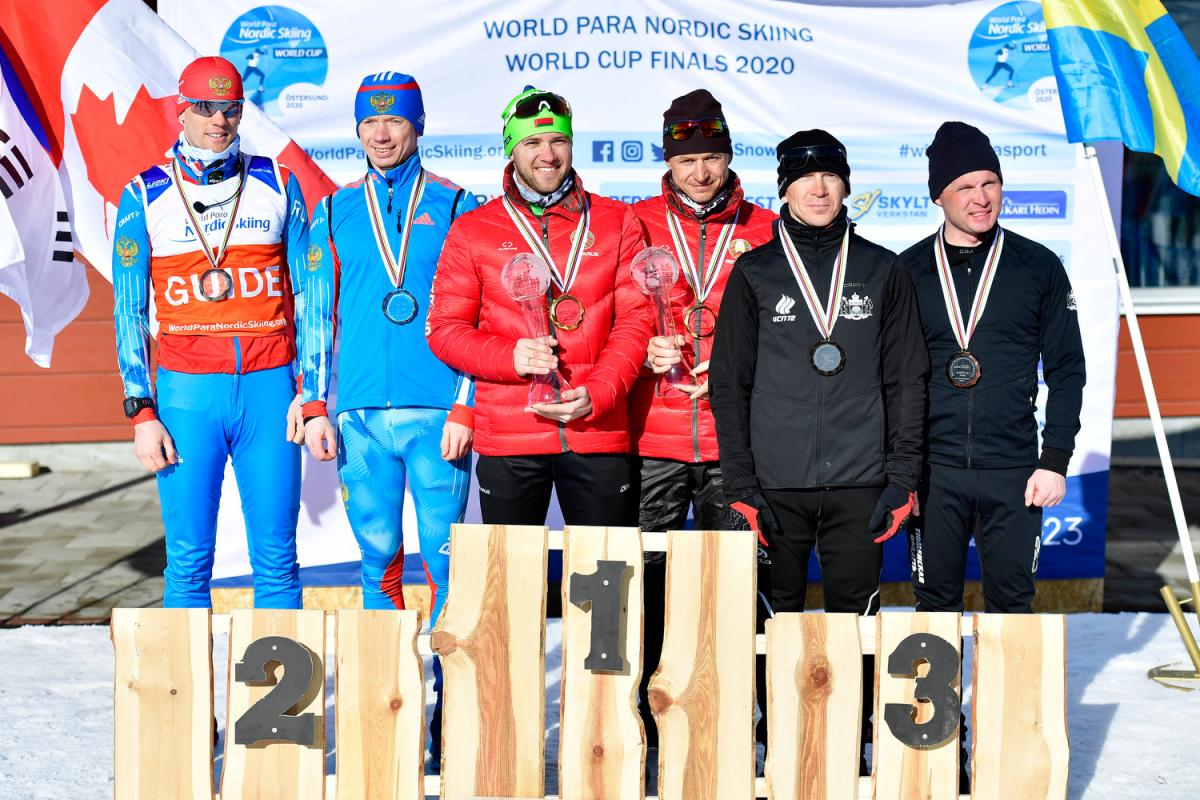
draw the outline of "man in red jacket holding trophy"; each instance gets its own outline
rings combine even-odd
[[[651,329],[646,300],[631,280],[629,262],[645,245],[643,231],[628,205],[587,192],[572,166],[571,108],[559,95],[529,87],[510,102],[502,114],[505,152],[512,160],[504,172],[502,196],[457,219],[449,232],[436,273],[426,332],[433,353],[446,364],[476,377],[475,446],[482,518],[486,524],[543,524],[554,488],[566,523],[578,525],[633,525],[637,514],[629,458],[628,393],[639,375]]]
[[[771,239],[776,214],[745,200],[739,178],[730,168],[732,149],[730,132],[721,105],[708,90],[698,89],[675,99],[664,114],[663,148],[668,170],[662,179],[662,193],[633,205],[634,211],[646,229],[651,245],[667,248],[678,263],[680,275],[666,295],[675,340],[659,334],[649,339],[642,372],[631,397],[630,424],[640,471],[640,528],[659,532],[683,528],[692,509],[696,529],[737,529],[745,526],[744,517],[730,510],[723,497],[716,432],[708,396],[707,368],[713,331],[726,281],[739,255]],[[645,665],[641,697],[662,650],[666,554],[647,552],[645,568]],[[642,713],[651,747],[656,743],[656,733],[647,707]]]

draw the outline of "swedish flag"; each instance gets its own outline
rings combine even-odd
[[[1160,155],[1172,179],[1184,190],[1200,197],[1200,61],[1159,0],[1043,0],[1043,10],[1069,141],[1122,140],[1129,149]]]

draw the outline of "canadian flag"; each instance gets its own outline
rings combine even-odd
[[[180,130],[175,104],[178,75],[199,54],[140,0],[59,0],[54,3],[0,1],[0,43],[26,90],[43,126],[51,158],[57,166],[66,191],[78,255],[111,280],[111,242],[119,196],[126,183],[149,166],[165,162]],[[243,151],[274,157],[289,167],[298,179],[310,209],[336,187],[306,153],[256,107],[247,102],[240,131]]]

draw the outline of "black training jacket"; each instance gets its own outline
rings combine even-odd
[[[915,285],[932,371],[929,390],[928,459],[932,463],[969,468],[1039,466],[1065,475],[1078,431],[1086,369],[1074,295],[1063,265],[1052,250],[1005,229],[1004,246],[987,304],[969,347],[981,364],[981,377],[972,389],[954,388],[946,374],[946,364],[959,349],[944,301],[934,257],[936,234],[919,242],[899,256]],[[970,256],[959,261],[948,246],[956,290],[964,315],[968,314],[992,237]],[[1048,394],[1040,459],[1035,416],[1040,355]]]
[[[775,238],[741,256],[728,280],[715,333],[710,369],[710,391],[727,494],[735,499],[759,488],[778,489],[897,485],[913,490],[921,473],[928,364],[911,280],[892,252],[851,233],[842,303],[832,337],[846,351],[846,365],[840,373],[825,377],[814,370],[809,352],[821,338],[783,251],[777,226]],[[822,303],[828,298],[831,273],[847,223],[845,209],[828,228],[814,229],[794,221],[785,206],[780,224],[786,223]]]

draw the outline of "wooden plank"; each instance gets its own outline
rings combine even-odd
[[[863,675],[858,615],[841,613],[831,614],[781,613],[766,621],[768,684],[768,721],[770,737],[765,772],[772,800],[853,800],[858,797]]]
[[[423,667],[416,649],[416,637],[421,626],[417,611],[378,611],[344,610],[337,612],[336,668],[337,800],[408,800],[422,795],[425,720]]]
[[[433,649],[441,655],[444,680],[442,767],[442,797],[451,800],[482,795],[514,797],[544,795],[545,665],[545,605],[547,562],[547,531],[545,527],[517,526],[454,525],[451,537],[450,591],[432,639]]]
[[[160,800],[167,797],[182,800],[212,800],[214,791],[212,752],[213,703],[210,623],[208,609],[136,609],[114,608],[110,628],[115,650],[114,691],[115,797],[119,800]]]
[[[224,768],[222,775],[222,800],[322,800],[324,796],[324,736],[325,612],[318,610],[261,610],[235,609],[231,616],[227,731]],[[298,703],[288,711],[292,715],[315,714],[315,733],[313,744],[304,745],[287,742],[270,742],[249,746],[236,743],[237,723],[251,706],[277,688],[271,685],[251,685],[236,680],[236,664],[242,661],[250,643],[265,637],[282,637],[297,642],[309,651],[314,661],[311,678]],[[286,671],[276,665],[274,675],[277,680],[286,680]]]
[[[648,697],[659,731],[659,796],[665,800],[713,800],[753,796],[755,784],[754,715],[755,655],[755,590],[758,551],[752,531],[671,531],[668,535],[665,629],[661,661],[649,684]]]
[[[961,699],[961,630],[960,615],[956,613],[893,613],[877,614],[876,699],[874,734],[874,797],[878,800],[908,800],[919,798],[926,800],[951,800],[958,797],[959,747],[959,717],[957,709],[936,710],[936,703],[914,700],[915,678],[889,672],[889,659],[907,639],[915,634],[931,634],[943,643],[931,642],[915,649],[922,652],[944,650],[937,658],[938,665],[953,674],[942,689]],[[916,708],[912,718],[918,725],[930,722],[936,712],[953,721],[953,732],[941,742],[922,742],[922,750],[910,746],[897,738],[886,718],[888,703]],[[930,670],[930,663],[921,663],[915,675],[924,677]]]
[[[1066,723],[1066,619],[1060,615],[976,614],[973,695],[973,797],[982,799],[1018,797],[1032,799],[1060,800],[1067,795],[1069,748]]]
[[[27,479],[35,476],[39,474],[40,468],[38,462],[20,461],[22,462],[0,462],[0,479]]]
[[[565,800],[606,800],[610,798],[637,799],[645,796],[645,738],[637,708],[637,693],[642,667],[643,553],[637,528],[568,527],[565,534],[562,594],[563,621],[560,746],[559,755],[560,796]],[[596,598],[584,610],[575,601],[605,575],[600,562],[622,562],[621,577],[597,588],[614,599],[611,606]],[[596,653],[592,632],[606,630],[615,613],[620,622],[613,641],[615,653]],[[623,662],[618,670],[593,671],[584,664],[591,657],[618,658]]]

